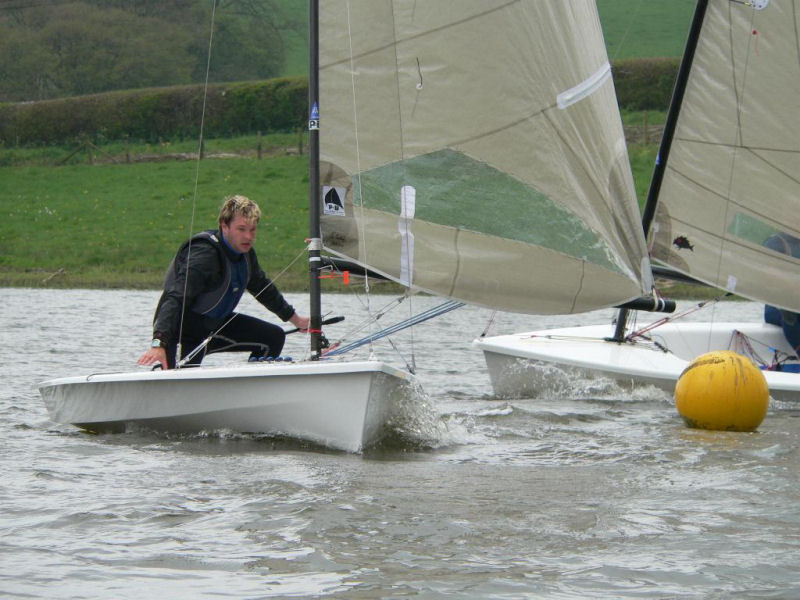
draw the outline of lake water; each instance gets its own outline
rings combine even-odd
[[[396,337],[397,352],[384,342],[377,352],[394,363],[414,362],[426,396],[387,443],[358,456],[285,441],[217,433],[200,436],[138,434],[92,435],[50,421],[35,385],[46,378],[99,371],[130,370],[148,342],[156,292],[0,289],[2,391],[0,395],[0,596],[10,598],[496,598],[800,598],[800,406],[771,404],[768,416],[755,434],[687,430],[668,396],[653,389],[630,395],[611,386],[581,381],[567,397],[509,400],[494,399],[482,355],[469,346],[487,324],[490,311],[466,307]],[[492,334],[607,321],[611,312],[549,318],[502,314],[495,319]],[[325,331],[334,340],[358,322],[363,301],[351,296],[326,296],[323,307],[349,319]],[[740,303],[717,307],[696,318],[725,320],[760,317],[760,305]],[[286,354],[303,355],[303,337],[289,336]],[[437,302],[427,298],[412,300],[415,313]],[[288,295],[302,313],[308,309],[302,296]],[[246,303],[246,312],[266,316],[262,309]],[[371,298],[373,310],[386,303],[386,297]],[[396,319],[409,315],[402,305]]]

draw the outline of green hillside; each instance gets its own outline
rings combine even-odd
[[[598,0],[597,3],[609,55],[610,59],[650,57],[679,57],[682,52],[695,4],[695,0]]]
[[[298,76],[307,74],[308,68],[307,36],[293,32],[285,32],[283,41],[284,41],[286,53],[285,76]],[[287,20],[296,20],[300,22],[306,22],[308,13],[307,6],[308,2],[296,0],[277,0],[277,3],[281,8]]]
[[[648,57],[677,57],[681,55],[695,4],[695,0],[598,0],[597,2],[610,59]],[[303,75],[307,73],[307,41],[305,37],[292,32],[285,37],[287,62],[285,74],[289,76]],[[296,0],[279,0],[288,18],[302,20],[307,13],[307,3]]]

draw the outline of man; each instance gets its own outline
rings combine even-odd
[[[284,321],[289,321],[302,331],[309,327],[309,317],[299,316],[259,266],[253,246],[261,213],[257,204],[245,196],[237,195],[225,199],[219,213],[219,229],[199,233],[183,244],[170,265],[154,319],[154,332],[151,346],[138,360],[139,365],[153,365],[158,362],[165,368],[175,368],[178,340],[181,344],[181,358],[190,353],[213,332],[213,337],[207,346],[190,360],[188,364],[199,364],[207,353],[218,351],[250,351],[252,359],[279,356],[286,339],[282,327],[234,311],[246,288],[258,301]]]

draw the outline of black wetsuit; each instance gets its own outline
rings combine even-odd
[[[255,357],[278,357],[285,342],[285,333],[281,327],[250,316],[233,312],[246,288],[263,305],[284,321],[290,320],[295,311],[259,266],[254,249],[245,254],[236,253],[227,245],[219,231],[207,231],[198,234],[182,245],[169,267],[154,319],[154,336],[165,344],[170,369],[175,366],[179,330],[181,345],[181,358],[188,354],[213,332],[216,332],[208,346],[189,361],[191,365],[200,363],[207,353],[221,351],[248,351]]]

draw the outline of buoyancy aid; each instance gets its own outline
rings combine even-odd
[[[251,271],[251,264],[249,254],[241,255],[244,266],[243,278],[235,290],[230,290],[231,296],[224,302],[231,286],[231,282],[235,271],[240,269],[239,265],[234,264],[231,256],[233,252],[225,249],[225,243],[214,229],[197,233],[182,245],[173,260],[167,273],[164,285],[165,289],[171,289],[175,282],[177,271],[175,262],[179,260],[185,263],[187,259],[191,260],[189,249],[190,244],[201,242],[210,244],[217,250],[222,268],[223,276],[216,287],[197,296],[190,308],[193,313],[214,317],[223,317],[230,314],[241,298],[247,286]],[[242,279],[241,274],[237,279]]]

